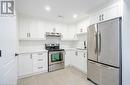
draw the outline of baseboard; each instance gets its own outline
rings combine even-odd
[[[38,72],[34,73],[21,76],[18,76],[18,79],[20,79],[33,76],[36,75],[41,74],[45,73],[44,74],[49,72],[47,71],[40,71],[42,72]]]

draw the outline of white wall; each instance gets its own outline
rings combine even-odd
[[[123,80],[123,84],[121,85],[130,85],[130,0],[123,0],[123,21],[122,36],[122,64],[123,68],[122,66],[123,73],[122,71],[123,74],[123,78],[122,76]]]
[[[1,16],[0,14],[0,49],[2,52],[2,57],[0,57],[0,85],[16,85],[17,83],[17,65],[16,67],[17,61],[15,55],[15,54],[17,51],[17,35],[16,20],[16,16]]]

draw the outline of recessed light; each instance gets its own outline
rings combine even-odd
[[[49,12],[51,9],[51,7],[49,6],[45,6],[45,10]]]
[[[78,16],[79,15],[75,14],[74,13],[73,18],[77,18]]]

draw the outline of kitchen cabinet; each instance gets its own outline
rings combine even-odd
[[[32,54],[33,60],[33,72],[47,72],[48,68],[48,64],[47,60],[48,62],[47,56],[47,52],[43,52],[45,53],[38,53]]]
[[[76,29],[78,34],[86,33],[87,32],[87,28],[90,24],[90,18],[86,18],[86,19],[82,21],[77,24],[77,29],[75,28]]]
[[[91,25],[97,23],[101,22],[115,18],[123,16],[121,14],[121,9],[120,2],[117,3],[112,5],[106,8],[96,12],[90,15],[90,23]]]
[[[19,35],[20,40],[23,39],[31,39],[29,38],[34,39],[38,38],[36,39],[43,38],[44,38],[45,33],[48,32],[55,32],[53,31],[57,32],[62,33],[63,37],[63,38],[67,39],[71,37],[67,34],[72,34],[67,32],[69,32],[67,26],[67,25],[59,23],[55,23],[39,20],[31,18],[20,17],[18,20]],[[71,30],[70,32],[72,32]]]
[[[18,26],[19,30],[18,28],[19,34],[19,38],[27,38],[31,37],[29,26],[28,24],[29,22],[30,21],[26,20],[20,18],[18,22],[19,23]]]
[[[75,61],[75,50],[74,50],[69,49],[65,50],[65,66],[74,65]]]
[[[66,50],[65,61],[65,66],[69,66],[70,65],[75,67],[85,73],[87,73],[87,56],[86,52],[82,51],[79,51],[75,50],[77,49],[73,50],[69,49],[71,50]]]
[[[18,76],[23,76],[28,75],[33,73],[33,62],[32,55],[30,54],[22,54],[18,56]]]
[[[18,56],[18,75],[20,78],[23,77],[29,76],[33,74],[48,72],[48,64],[47,60],[48,62],[47,53],[46,51],[44,52],[36,53],[34,53],[30,54],[32,53],[28,54],[22,54]]]
[[[87,56],[86,52],[81,50],[77,50],[76,53],[74,66],[80,70],[85,73],[87,73]]]
[[[33,39],[40,38],[44,38],[44,34],[45,34],[43,27],[44,28],[46,27],[41,23],[38,21],[36,22],[32,20],[26,19],[22,18],[24,19],[20,19],[18,23],[19,33],[19,38],[22,39],[26,39],[35,38]]]

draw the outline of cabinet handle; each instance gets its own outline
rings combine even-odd
[[[28,38],[28,34],[27,32],[27,36]]]
[[[43,59],[38,59],[38,61],[43,61]]]
[[[76,50],[75,55],[78,56],[78,52]]]
[[[43,55],[43,53],[38,53],[38,55]]]
[[[29,33],[29,37],[31,37],[31,33]]]
[[[99,21],[101,21],[101,16],[102,18],[101,14],[99,17]]]
[[[104,20],[104,14],[102,14],[102,20]]]
[[[32,59],[32,55],[31,53],[30,59]]]
[[[38,67],[38,69],[44,68],[42,67]]]
[[[84,57],[85,59],[86,55],[84,52]]]

